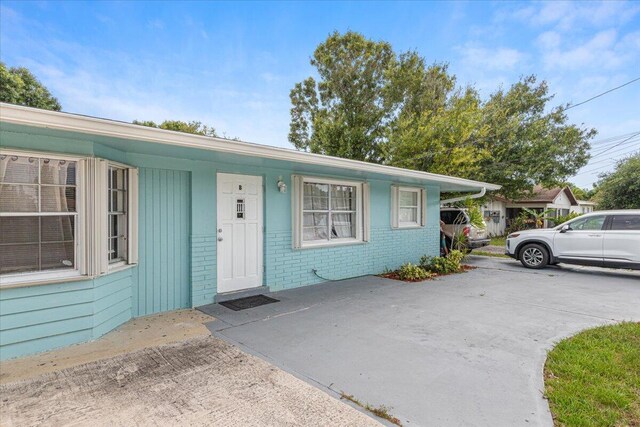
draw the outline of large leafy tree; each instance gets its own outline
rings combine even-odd
[[[504,186],[501,191],[506,197],[516,197],[532,189],[534,184],[549,186],[560,184],[586,164],[589,158],[589,141],[597,132],[593,129],[585,129],[569,123],[563,106],[556,107],[547,111],[548,104],[554,96],[548,94],[548,87],[545,81],[538,83],[535,76],[528,76],[515,83],[506,91],[499,89],[482,106],[483,122],[488,132],[481,141],[481,145],[492,154],[482,162],[481,172],[475,177]]]
[[[596,187],[596,191],[593,198],[596,202],[599,209],[640,209],[640,152],[618,162],[616,168],[613,172],[601,175]]]
[[[313,152],[487,181],[502,184],[505,197],[517,197],[533,189],[534,184],[556,185],[566,180],[588,161],[589,140],[595,135],[595,131],[570,124],[564,110],[566,106],[550,108],[548,104],[552,99],[545,81],[538,83],[535,76],[524,77],[507,89],[499,89],[483,101],[472,87],[456,88],[455,76],[449,73],[446,64],[428,64],[415,52],[395,53],[387,42],[369,40],[360,34],[352,32],[342,34],[332,33],[315,51],[310,63],[317,69],[318,80],[311,77],[295,85],[290,94],[292,103],[289,139],[296,148]]]
[[[360,160],[381,161],[380,146],[385,137],[386,126],[391,114],[389,106],[388,81],[391,70],[395,67],[396,59],[389,43],[369,40],[357,33],[348,32],[343,35],[335,32],[316,48],[311,61],[319,76],[318,82],[312,77],[296,84],[290,94],[292,103],[289,139],[296,148],[313,152]]]
[[[61,106],[58,101],[50,92],[27,68],[21,67],[17,67],[7,68],[5,64],[0,61],[0,101],[8,103],[21,105],[50,110],[61,111]]]
[[[152,121],[142,121],[134,120],[132,123],[140,125],[181,132],[213,137],[217,137],[218,135],[213,127],[207,126],[198,121],[193,121],[187,122],[176,120],[166,120],[159,124]]]

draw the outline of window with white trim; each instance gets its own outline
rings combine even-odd
[[[426,220],[424,207],[426,194],[424,189],[413,187],[406,187],[391,185],[391,216],[392,228],[407,228],[420,227],[424,226]]]
[[[294,248],[360,242],[368,240],[368,221],[365,220],[363,199],[368,203],[368,185],[364,183],[298,176],[294,176]]]
[[[137,262],[138,170],[134,168],[99,159],[1,149],[0,157],[0,286],[41,282],[62,281],[75,276],[94,277]]]
[[[78,205],[79,195],[79,163],[77,159],[0,153],[0,275],[65,270],[78,270],[78,242],[77,235],[81,209]]]
[[[108,170],[108,243],[107,257],[110,264],[127,261],[128,243],[127,244],[128,230],[128,176],[126,168],[113,165],[109,165]]]

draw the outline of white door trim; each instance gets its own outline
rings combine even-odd
[[[217,293],[226,293],[259,287],[263,285],[263,248],[264,230],[263,223],[264,213],[263,198],[264,193],[262,176],[222,173],[216,173],[216,209],[217,213],[216,222],[217,249],[216,253],[217,263]],[[255,226],[255,230],[250,234],[245,233],[249,227],[244,225]],[[244,218],[239,218],[237,213],[241,210],[245,211]],[[237,203],[238,199],[242,199],[244,205],[239,208]],[[255,209],[255,221],[251,217],[251,209]],[[242,185],[242,190],[237,189]],[[255,203],[254,207],[249,205]],[[255,196],[254,200],[250,199]]]

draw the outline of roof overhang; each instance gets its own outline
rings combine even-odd
[[[488,191],[500,189],[499,185],[449,176],[341,158],[246,142],[191,134],[148,127],[124,122],[68,113],[45,110],[10,104],[0,103],[0,122],[92,135],[147,142],[153,144],[159,144],[213,151],[238,155],[286,161],[303,164],[315,165],[354,170],[362,172],[450,185],[460,189],[458,191],[476,191],[484,187]]]

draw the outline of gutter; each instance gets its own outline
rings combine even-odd
[[[453,198],[442,200],[440,202],[441,206],[442,205],[455,202],[460,201],[467,199],[474,199],[482,197],[486,194],[486,187],[482,187],[481,191],[478,193],[472,194],[470,195],[460,196]]]

